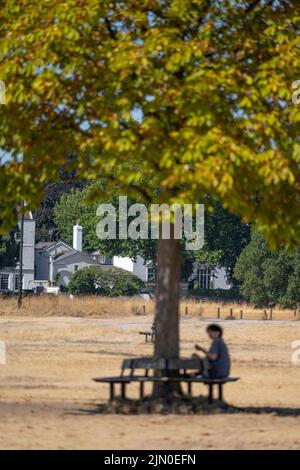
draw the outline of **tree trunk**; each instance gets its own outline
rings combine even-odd
[[[179,310],[180,288],[181,271],[180,266],[181,255],[180,254],[180,240],[172,238],[170,239],[158,239],[157,262],[157,277],[155,323],[156,332],[155,335],[155,358],[174,359],[179,357]],[[153,389],[153,397],[158,398],[162,398],[171,397],[180,393],[180,387],[177,383],[171,384],[163,384],[155,383]],[[177,370],[171,373],[178,374]]]

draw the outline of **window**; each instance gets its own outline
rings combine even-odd
[[[14,290],[17,291],[19,290],[19,275],[17,275],[15,276],[14,285]]]
[[[147,281],[150,282],[155,282],[156,280],[156,268],[152,266],[153,267],[148,267],[147,270]]]
[[[113,258],[103,255],[99,254],[101,255],[97,255],[93,258],[95,259],[100,263],[106,265],[113,265]]]
[[[17,229],[15,233],[15,240],[16,242],[20,242],[21,238],[21,233],[20,229]]]
[[[212,288],[212,274],[211,270],[207,267],[203,266],[205,267],[202,267],[198,268],[198,279],[199,287],[203,289],[207,289]]]
[[[2,290],[6,290],[8,289],[9,279],[9,275],[7,274],[3,274],[1,275],[0,276],[0,289]]]

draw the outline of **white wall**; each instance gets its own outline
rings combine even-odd
[[[139,255],[133,265],[133,273],[142,280],[142,281],[147,282],[147,267],[145,263],[143,258],[140,256]]]
[[[132,273],[138,277],[143,281],[147,281],[147,268],[145,264],[144,260],[141,256],[137,256],[136,260],[132,261],[129,257],[116,257],[116,255],[113,259],[113,265],[117,267],[119,267]]]
[[[35,221],[32,219],[24,219],[23,246],[23,266],[24,270],[26,269],[30,270],[34,270],[34,256],[35,234]]]
[[[34,271],[23,270],[23,289],[33,289],[34,285]]]
[[[222,267],[220,268],[214,268],[214,276],[212,279],[212,288],[215,289],[230,289],[231,285],[228,282],[226,276],[226,269]],[[199,263],[194,263],[193,268],[193,272],[191,276],[190,275],[190,279],[193,279],[196,275],[198,269],[201,265],[197,264]],[[198,279],[198,277],[196,277],[196,282]]]
[[[134,264],[132,260],[128,257],[119,257],[115,256],[113,259],[113,265],[117,267],[119,267],[133,273],[134,269]]]
[[[230,285],[227,280],[226,276],[226,272],[225,268],[215,268],[214,272],[215,274],[214,280],[213,281],[215,290],[216,289],[230,289],[231,286]]]
[[[98,263],[91,258],[90,260],[86,257],[82,256],[80,252],[76,252],[70,256],[66,257],[61,260],[54,261],[53,266],[54,270],[53,271],[53,280],[57,274],[57,273],[62,272],[62,276],[65,282],[68,282],[69,274],[73,274],[75,271],[75,266],[77,265],[79,270],[88,267],[92,266],[96,266],[100,267]]]

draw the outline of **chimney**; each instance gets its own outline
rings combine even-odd
[[[82,239],[83,229],[81,225],[75,224],[77,225],[73,226],[73,248],[78,251],[82,252]]]

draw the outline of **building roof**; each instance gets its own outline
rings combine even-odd
[[[33,217],[32,212],[27,210],[26,211],[24,214],[24,220],[34,220]]]
[[[51,246],[56,244],[56,242],[39,242],[35,244],[35,248],[38,249],[42,249],[47,248]]]
[[[54,247],[61,245],[62,245],[69,251],[74,251],[74,249],[68,244],[62,240],[57,240],[59,241],[49,242],[40,242],[37,244],[35,246],[36,249],[43,249],[47,251],[51,251]]]
[[[76,255],[83,259],[89,263],[95,265],[103,266],[100,263],[87,254],[86,253],[75,250],[70,251],[68,252],[64,252],[58,255],[53,261],[53,263],[59,262],[60,261],[71,256]]]
[[[51,248],[53,249],[57,244],[62,244],[68,249],[61,252],[55,254],[53,258],[53,263],[59,262],[64,259],[74,255],[78,255],[82,259],[89,263],[89,264],[103,267],[105,265],[94,259],[91,255],[94,254],[100,254],[99,251],[94,252],[90,254],[76,250],[62,240],[52,242],[40,242],[35,245],[35,249],[40,250],[46,250],[51,252]],[[107,265],[111,267],[113,265]]]

